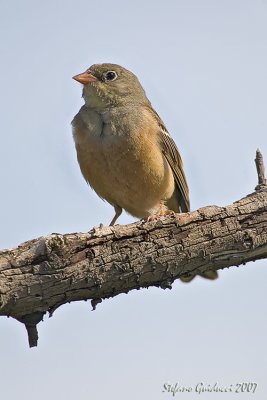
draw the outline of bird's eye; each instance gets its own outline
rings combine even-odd
[[[117,77],[117,75],[115,71],[108,71],[105,75],[104,77],[106,81],[112,81],[116,79]]]

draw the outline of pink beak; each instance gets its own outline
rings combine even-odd
[[[89,83],[94,82],[98,80],[92,73],[90,70],[88,70],[80,74],[73,76],[73,79],[85,85]]]

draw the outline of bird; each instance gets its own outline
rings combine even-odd
[[[109,226],[114,225],[121,214],[123,210],[135,217],[142,219],[150,219],[169,212],[185,213],[190,211],[189,190],[181,156],[175,143],[157,112],[153,108],[143,88],[136,75],[127,69],[119,65],[110,63],[92,64],[85,72],[73,76],[73,79],[83,85],[82,96],[84,100],[84,104],[71,122],[78,161],[83,177],[99,196],[114,207],[115,214]],[[210,276],[203,276],[214,280],[217,276],[212,270]],[[192,274],[183,280],[191,281]]]

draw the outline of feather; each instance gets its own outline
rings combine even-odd
[[[190,211],[189,190],[184,171],[183,167],[183,163],[180,154],[176,145],[173,139],[172,139],[163,122],[155,110],[150,106],[148,106],[147,109],[153,116],[156,120],[158,124],[159,128],[159,142],[164,156],[172,170],[176,186],[176,190],[179,204],[182,212],[186,212]]]

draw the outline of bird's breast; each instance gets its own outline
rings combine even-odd
[[[85,116],[83,112],[75,117],[73,123],[73,131],[79,164],[83,175],[86,180],[100,196],[112,204],[116,204],[137,217],[149,216],[149,211],[153,208],[163,199],[169,198],[174,190],[174,180],[170,167],[163,156],[156,137],[150,131],[150,127],[142,126],[138,124],[128,126],[122,119],[121,123],[116,119],[107,114],[105,116],[90,112]]]

